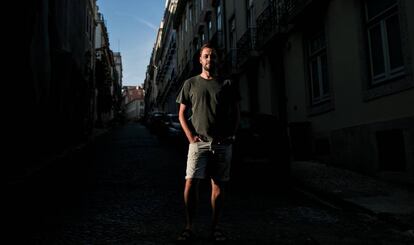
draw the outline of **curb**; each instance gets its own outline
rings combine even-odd
[[[334,194],[317,190],[314,188],[307,187],[301,182],[295,179],[296,183],[300,183],[300,185],[296,185],[295,189],[304,194],[312,198],[312,197],[323,205],[337,210],[351,211],[355,211],[365,213],[371,215],[376,215],[375,212],[362,206],[349,201],[343,199]]]
[[[363,213],[376,218],[377,219],[392,225],[395,229],[401,232],[408,232],[409,234],[413,233],[413,225],[408,224],[396,218],[390,213],[378,213],[365,207],[353,202],[345,200],[337,195],[330,193],[321,191],[314,188],[309,187],[299,180],[295,179],[295,183],[299,183],[294,189],[308,198],[328,208],[336,211],[340,210]]]

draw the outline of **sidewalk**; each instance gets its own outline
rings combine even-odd
[[[300,187],[320,197],[350,208],[358,209],[363,212],[366,212],[393,223],[401,229],[408,231],[413,235],[414,225],[414,190],[409,188],[390,183],[367,176],[351,171],[330,166],[316,162],[298,161],[292,162],[291,169],[293,178]]]
[[[111,128],[94,128],[92,132],[85,140],[74,145],[69,146],[65,149],[63,149],[59,152],[54,153],[43,157],[38,160],[38,163],[31,167],[26,168],[21,171],[11,174],[6,181],[7,185],[12,185],[24,182],[27,179],[45,170],[58,161],[76,153],[79,152],[95,141],[95,139],[108,132]]]

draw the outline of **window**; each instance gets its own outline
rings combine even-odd
[[[218,1],[217,4],[217,11],[216,9],[217,13],[216,11],[217,19],[217,31],[221,31],[222,29],[222,9],[220,3],[220,1]]]
[[[89,35],[89,12],[87,12],[85,17],[86,25],[85,23],[86,29],[86,31]]]
[[[397,0],[365,0],[366,24],[366,28],[368,39],[371,85],[376,85],[400,76],[404,74],[404,59],[403,61],[400,27]]]
[[[311,104],[316,105],[322,102],[329,100],[330,96],[329,89],[330,91],[329,85],[327,64],[326,41],[325,37],[325,33],[326,32],[322,31],[317,34],[308,40],[307,44],[308,54],[308,66],[310,86],[309,86],[311,98]]]
[[[219,2],[219,5],[217,7],[217,31],[221,31],[223,29],[222,24],[222,20],[223,18],[221,10],[221,6]]]
[[[199,39],[200,43],[200,47],[204,44],[206,40],[205,27],[204,25],[201,25],[198,30]]]
[[[223,22],[222,9],[221,2],[222,1],[218,0],[215,3],[215,7],[216,13],[215,11],[216,17],[215,22],[215,26],[217,33],[217,39],[216,39],[218,47],[222,48],[224,45],[224,33],[222,33],[223,26]]]
[[[209,41],[210,37],[212,30],[212,24],[211,15],[208,15],[207,20],[206,36],[206,37]]]
[[[189,31],[188,30],[188,19],[189,18],[185,17],[185,32]]]
[[[237,48],[236,39],[236,27],[235,16],[233,15],[234,16],[230,18],[229,23],[229,43],[229,55],[227,59],[229,59],[229,64],[231,65],[232,69],[235,68],[236,68],[237,64],[237,53],[236,46]]]
[[[248,0],[246,1],[247,7],[246,5],[247,24],[247,28],[249,32],[249,41],[252,49],[253,48],[256,46],[256,38],[255,29],[256,27],[255,18],[254,1],[252,0]]]
[[[230,19],[229,23],[230,31],[230,49],[235,49],[236,47],[236,31],[235,33],[236,29],[235,18],[234,16]]]
[[[89,11],[89,7],[86,12],[86,30],[87,36],[90,42],[91,41],[92,43],[93,39],[93,34],[92,36],[93,26],[92,28],[93,22],[91,12]]]
[[[194,8],[194,20],[197,21],[197,18],[199,14],[199,2],[195,1],[194,4],[195,5]]]
[[[189,5],[189,11],[188,18],[191,25],[192,22],[192,13],[193,15],[192,10],[192,5]]]
[[[193,43],[195,52],[197,52],[197,50],[199,50],[201,46],[200,45],[199,40],[197,37],[195,38]]]
[[[255,26],[254,13],[254,9],[253,0],[248,0],[246,1],[247,5],[247,13],[246,11],[247,17],[247,27],[250,28],[254,28]]]
[[[205,38],[206,40],[205,35],[203,30],[200,34],[201,38],[202,45],[203,44],[205,43]]]

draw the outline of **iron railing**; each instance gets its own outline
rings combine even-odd
[[[262,47],[264,45],[272,38],[276,35],[283,32],[286,28],[286,18],[287,10],[285,1],[272,1],[264,10],[258,17],[256,21],[257,27],[257,43],[258,47]]]
[[[256,38],[256,28],[248,28],[238,41],[237,44],[237,63],[239,67],[241,66],[251,57],[252,53],[256,48],[256,43],[257,45]]]
[[[322,7],[326,6],[326,3],[330,2],[329,1],[329,0],[284,0],[286,7],[287,17],[287,21],[290,22],[294,22],[297,17],[303,14],[308,11],[311,11],[316,14],[316,12],[320,11]],[[313,7],[312,11],[307,8],[309,7],[311,6]]]
[[[230,49],[226,56],[225,61],[226,59],[226,73],[231,74],[233,74],[237,72],[237,67],[238,69],[237,62],[237,49],[233,48],[234,49]]]
[[[214,45],[220,49],[224,48],[224,36],[222,31],[216,31],[213,35],[211,39],[211,41]]]

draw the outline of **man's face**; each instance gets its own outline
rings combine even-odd
[[[203,70],[205,70],[211,72],[215,69],[216,63],[216,55],[214,50],[210,48],[204,48],[202,51],[200,58],[200,62],[202,66]]]

